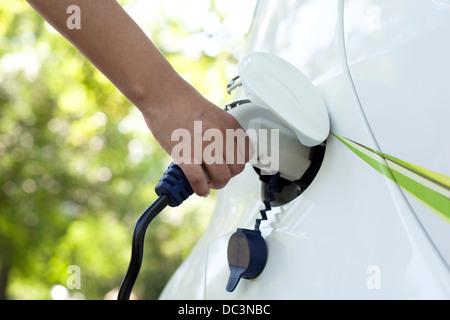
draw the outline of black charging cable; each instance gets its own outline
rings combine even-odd
[[[148,226],[153,219],[168,205],[174,207],[179,205],[191,195],[193,191],[190,185],[180,167],[172,162],[167,169],[155,188],[155,192],[160,197],[141,215],[136,224],[133,235],[131,257],[128,269],[120,287],[118,294],[118,300],[129,300],[133,287],[141,268],[143,258],[145,234]]]

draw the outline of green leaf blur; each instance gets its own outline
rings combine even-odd
[[[68,289],[65,298],[98,299],[114,297],[128,266],[133,228],[138,216],[155,200],[154,187],[170,160],[151,135],[137,109],[65,39],[54,31],[25,1],[1,1],[0,6],[0,299],[50,299],[52,290],[57,285],[66,287],[69,276],[68,266],[75,265],[81,270],[80,289]],[[168,208],[151,224],[147,233],[143,266],[133,292],[141,299],[157,298],[168,279],[189,252],[205,228],[214,206],[214,192],[208,200],[192,197],[181,208]],[[169,16],[162,10],[158,10],[159,18],[143,28],[177,70],[195,87],[219,106],[225,102],[226,70],[236,63],[227,47],[208,56],[204,51],[186,52],[186,48],[179,44],[190,37],[204,33],[203,29],[187,28],[179,16]],[[211,2],[208,10],[221,22],[225,16]],[[120,1],[131,7],[133,3]]]

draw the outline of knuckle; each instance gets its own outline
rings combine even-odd
[[[184,168],[183,169],[183,170],[187,179],[188,180],[190,185],[195,193],[200,196],[204,196],[208,194],[209,190],[209,188],[205,177],[202,170],[199,171],[194,169],[194,167],[190,167],[188,166]]]
[[[215,187],[219,189],[224,187],[232,177],[231,172],[228,170],[227,170],[216,176],[213,182]]]
[[[191,184],[191,185],[195,185],[196,186],[202,183],[202,178],[204,177],[202,177],[198,174],[193,174],[188,178],[190,179],[188,179]]]
[[[244,170],[245,166],[244,164],[235,164],[237,165],[230,166],[231,175],[234,176],[238,175],[239,174]]]

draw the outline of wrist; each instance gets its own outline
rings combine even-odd
[[[150,90],[143,96],[141,104],[137,106],[146,120],[149,127],[152,131],[153,124],[161,125],[161,124],[174,122],[172,118],[177,118],[176,123],[188,125],[187,122],[202,119],[202,115],[211,107],[216,107],[205,98],[193,87],[177,74],[163,79],[162,78],[158,91],[152,94]]]

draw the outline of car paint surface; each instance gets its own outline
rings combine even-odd
[[[310,79],[324,100],[329,113],[332,133],[327,139],[324,161],[312,184],[297,198],[268,212],[268,219],[260,225],[268,247],[268,262],[262,274],[254,280],[241,280],[235,291],[230,293],[225,290],[228,277],[227,248],[228,239],[237,228],[252,228],[262,206],[261,183],[255,171],[249,166],[218,193],[217,205],[208,228],[188,257],[173,276],[162,293],[160,299],[450,299],[449,243],[450,224],[400,188],[398,184],[375,170],[348,148],[338,137],[344,137],[379,152],[384,152],[433,171],[449,176],[450,151],[448,146],[450,111],[450,61],[450,43],[443,39],[450,33],[449,1],[331,1],[326,0],[304,1],[266,1],[258,1],[252,26],[242,56],[255,50],[276,54],[292,63]]]

